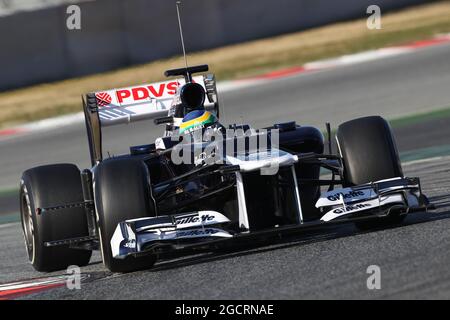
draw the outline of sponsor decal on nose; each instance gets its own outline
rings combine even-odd
[[[327,199],[331,201],[336,201],[340,200],[341,195],[344,199],[355,198],[353,197],[363,196],[364,194],[364,192],[360,191],[351,191],[347,193],[338,193],[328,196]]]

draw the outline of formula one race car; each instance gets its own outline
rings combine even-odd
[[[317,128],[299,125],[292,121],[257,130],[246,124],[222,125],[219,121],[219,108],[215,79],[211,74],[192,76],[209,70],[206,65],[166,71],[166,77],[179,77],[169,81],[87,94],[83,102],[92,164],[92,168],[81,171],[73,164],[57,164],[32,168],[23,173],[20,192],[22,225],[29,258],[35,269],[41,271],[63,269],[70,265],[85,265],[89,262],[92,250],[100,249],[105,267],[114,272],[125,272],[152,267],[158,258],[184,252],[212,251],[238,244],[250,239],[267,239],[336,223],[353,222],[360,228],[367,229],[399,223],[409,212],[426,211],[433,207],[422,193],[419,178],[404,178],[395,142],[389,125],[383,118],[376,116],[361,118],[341,124],[336,133],[338,154],[331,154],[331,127],[327,124],[328,140]],[[102,127],[152,118],[155,123],[165,125],[165,133],[153,143],[130,147],[130,153],[104,159],[102,151]]]

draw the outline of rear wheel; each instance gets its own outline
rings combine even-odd
[[[377,116],[371,116],[357,119],[344,123],[339,126],[337,133],[337,140],[339,148],[344,165],[344,179],[347,186],[353,186],[386,179],[398,177],[403,177],[403,173],[394,137],[391,129],[387,121],[381,117]],[[384,227],[401,222],[405,216],[394,215],[388,217],[364,221],[360,221],[355,223],[357,227],[364,230],[373,228]]]
[[[83,266],[89,263],[92,251],[69,248],[65,246],[51,247],[45,246],[45,242],[88,236],[88,230],[85,209],[77,207],[68,209],[66,208],[43,213],[38,215],[36,209],[73,203],[82,202],[83,198],[80,173],[76,166],[69,164],[58,164],[33,168],[23,172],[20,189],[20,206],[22,227],[29,260],[37,271],[51,271],[64,269],[71,265]]]
[[[145,164],[140,159],[125,158],[123,159],[114,159],[106,160],[99,164],[94,173],[96,207],[103,261],[106,267],[113,272],[128,272],[150,268],[155,262],[156,258],[153,256],[147,256],[136,258],[130,256],[123,260],[114,258],[113,259],[110,242],[118,223],[132,219],[155,216],[155,206],[151,194],[149,173]]]

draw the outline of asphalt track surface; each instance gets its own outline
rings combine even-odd
[[[450,187],[450,157],[409,164],[404,167],[407,175],[417,175],[422,177],[424,191],[439,208],[436,212],[411,214],[402,225],[383,230],[361,233],[351,224],[329,228],[323,232],[306,233],[272,245],[219,254],[208,254],[192,257],[184,257],[177,260],[160,262],[154,269],[126,274],[111,274],[104,269],[97,254],[90,265],[81,269],[91,277],[81,284],[81,290],[72,290],[62,287],[22,297],[28,299],[267,299],[344,298],[353,299],[376,298],[450,298]],[[0,283],[38,276],[26,259],[18,224],[0,226],[0,249],[2,253]],[[381,290],[367,290],[367,268],[371,265],[378,265],[381,271]]]
[[[325,234],[308,234],[271,246],[219,255],[215,254],[160,263],[156,269],[123,275],[112,275],[103,268],[98,255],[94,256],[91,264],[82,270],[91,276],[82,286],[82,290],[55,289],[26,297],[50,299],[59,298],[162,298],[235,299],[286,298],[450,298],[449,245],[450,159],[444,158],[405,166],[406,174],[422,177],[426,194],[442,206],[436,214],[415,214],[407,219],[403,227],[358,234],[352,225],[329,229]],[[276,121],[296,120],[300,123],[324,127],[325,121],[331,121],[333,126],[355,117],[376,114],[392,118],[449,107],[450,100],[450,45],[441,45],[414,53],[336,69],[282,79],[265,84],[224,93],[220,97],[222,101],[222,122],[247,122],[256,127],[268,125]],[[87,143],[82,124],[0,141],[0,189],[17,187],[20,173],[27,168],[38,165],[57,162],[73,162],[84,168],[89,165]],[[0,283],[41,276],[27,262],[18,223],[0,226],[0,271]],[[399,147],[402,151],[450,144],[450,119],[438,119],[395,129]],[[125,152],[130,144],[149,143],[161,132],[148,123],[143,122],[132,125],[105,129],[106,147],[113,155]],[[366,268],[372,264],[379,265],[382,271],[382,290],[371,291],[366,289]]]

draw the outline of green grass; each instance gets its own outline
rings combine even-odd
[[[0,198],[4,198],[12,196],[17,195],[19,191],[19,189],[12,188],[10,189],[0,190]]]
[[[431,147],[415,150],[400,153],[400,158],[402,162],[407,162],[425,159],[437,157],[447,156],[450,155],[450,145],[446,145],[442,146],[437,146]]]
[[[16,214],[12,214],[0,215],[0,225],[3,224],[19,222],[20,220],[20,216],[17,212]]]
[[[413,114],[408,116],[390,120],[389,121],[392,127],[400,127],[433,120],[438,119],[446,118],[450,117],[450,107],[446,108],[440,109],[434,111],[422,113]]]
[[[388,120],[392,128],[398,128],[403,126],[412,125],[419,123],[433,120],[437,119],[441,119],[450,117],[450,107],[439,109],[430,112],[418,113],[410,115],[397,118],[389,119]],[[332,136],[336,135],[336,128],[332,128]],[[322,131],[323,135],[327,136],[326,131]]]

